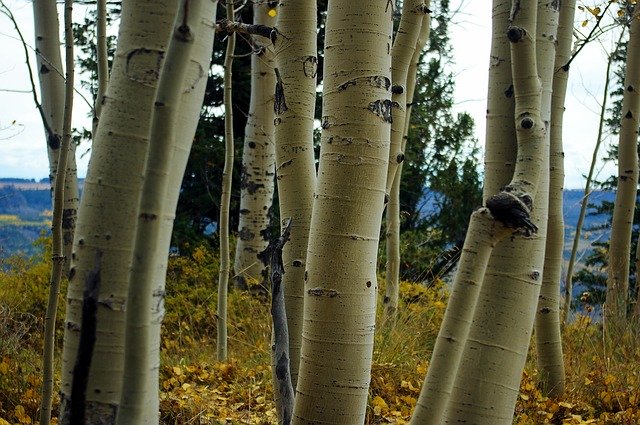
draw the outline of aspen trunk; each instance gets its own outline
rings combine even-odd
[[[126,309],[125,355],[123,375],[123,387],[117,417],[117,424],[158,423],[158,412],[148,412],[147,402],[158,395],[158,387],[149,380],[156,365],[150,353],[152,338],[152,313],[154,281],[157,261],[167,247],[158,244],[162,231],[162,213],[168,185],[169,170],[172,165],[179,106],[195,38],[203,0],[183,0],[181,4],[166,58],[161,73],[154,107],[149,150],[145,166],[143,188],[137,216],[137,227]]]
[[[612,222],[608,263],[608,272],[605,311],[605,317],[607,328],[611,331],[618,332],[623,330],[626,322],[628,303],[630,251],[631,247],[631,236],[638,184],[638,156],[637,152],[640,105],[640,57],[634,53],[640,50],[640,20],[636,17],[640,9],[636,5],[630,27],[626,70],[618,150],[618,180]]]
[[[238,236],[234,265],[236,284],[242,288],[266,282],[266,267],[258,257],[259,253],[265,250],[268,244],[269,210],[273,203],[275,164],[274,121],[274,89],[276,81],[273,60],[273,48],[267,40],[254,37],[254,53],[251,58],[251,95],[248,120],[245,129],[240,188],[240,214],[238,228]],[[254,24],[275,27],[276,17],[270,15],[276,8],[266,1],[253,4]]]
[[[390,84],[391,3],[335,0],[329,2],[326,27],[321,158],[312,216],[307,259],[301,358],[293,418],[293,424],[329,423],[360,424],[364,422],[370,377],[376,309],[376,256],[385,193],[386,165],[388,161],[391,113]]]
[[[316,97],[317,55],[317,2],[312,0],[300,1],[280,0],[278,8],[277,27],[282,35],[277,42],[275,59],[281,80],[277,82],[281,95],[274,107],[276,115],[275,128],[277,178],[280,212],[281,219],[291,218],[291,229],[289,242],[283,247],[283,258],[284,270],[283,283],[289,338],[291,378],[294,390],[297,382],[302,335],[304,279],[309,231],[316,178],[313,143],[313,124]]]
[[[385,296],[383,300],[385,318],[390,318],[394,315],[398,305],[400,273],[400,186],[403,163],[400,162],[392,185],[386,210],[386,223],[387,227],[386,240],[387,247],[386,252],[387,258]],[[401,149],[404,153],[409,129],[413,98],[415,89],[417,68],[423,48],[428,40],[430,32],[430,15],[426,12],[422,17],[416,46],[411,59],[408,70],[406,88],[406,114],[401,145]],[[431,0],[427,0],[423,7],[428,9]]]
[[[487,214],[478,209],[472,215],[442,326],[439,332],[429,366],[416,407],[411,419],[411,425],[426,424],[440,424],[450,397],[458,366],[466,341],[492,248],[503,235],[497,234],[498,230],[491,227],[492,223],[484,218]],[[512,74],[510,64],[509,42],[504,35],[504,28],[509,16],[510,8],[509,1],[493,0],[493,30],[490,60],[488,91],[485,166],[485,199],[498,192],[508,181],[509,177],[513,175],[516,153],[512,142],[516,137],[513,124],[514,106]]]
[[[159,410],[158,388],[160,367],[161,323],[165,314],[164,305],[165,284],[167,263],[173,226],[181,185],[200,115],[208,77],[215,32],[217,0],[205,0],[203,4],[197,32],[186,77],[183,82],[183,89],[178,113],[179,117],[176,127],[172,165],[169,169],[169,184],[164,198],[161,222],[162,229],[159,237],[154,281],[152,309],[150,354],[151,370],[149,374],[149,385],[156,389],[149,391],[151,397],[147,404],[147,416],[156,415]]]
[[[67,167],[69,149],[72,142],[71,125],[72,121],[74,86],[74,59],[72,21],[73,1],[66,0],[64,16],[65,58],[66,72],[64,106],[61,147],[58,150],[57,171],[61,174],[56,176],[53,197],[52,238],[52,266],[47,308],[45,319],[43,360],[43,375],[42,398],[40,413],[40,425],[49,425],[51,417],[51,411],[54,381],[54,360],[57,306],[65,261],[64,254],[63,205],[65,182],[65,171]]]
[[[223,67],[224,71],[224,114],[225,132],[224,138],[225,144],[225,158],[222,179],[221,201],[218,228],[220,243],[220,265],[218,285],[217,316],[217,361],[226,361],[227,357],[227,299],[230,268],[229,237],[229,213],[232,182],[232,173],[234,157],[234,144],[232,94],[232,72],[233,56],[235,48],[236,34],[234,33],[228,36]],[[227,1],[226,8],[227,19],[234,21],[234,3]]]
[[[63,267],[65,274],[69,272],[73,243],[73,237],[76,223],[79,200],[75,151],[75,144],[71,143],[69,147],[68,158],[65,172],[58,174],[59,151],[62,139],[63,111],[65,103],[64,72],[62,64],[60,49],[58,14],[55,0],[38,0],[33,2],[34,12],[34,26],[36,34],[35,46],[38,53],[36,56],[42,101],[42,108],[47,122],[45,130],[47,138],[47,149],[49,161],[49,172],[52,195],[52,206],[55,202],[55,180],[59,175],[64,177],[63,210],[62,214],[63,250],[65,260]]]
[[[125,308],[135,232],[135,217],[141,189],[141,178],[147,151],[151,112],[162,62],[177,9],[177,1],[125,1],[111,80],[105,95],[100,125],[97,132],[85,185],[74,245],[75,253],[68,290],[61,392],[61,424],[70,423],[72,408],[86,412],[86,421],[90,423],[113,423],[120,398],[122,383]],[[95,305],[95,310],[87,308],[83,315],[83,306]]]
[[[472,422],[476,424],[511,424],[520,382],[528,350],[541,283],[545,252],[548,206],[549,164],[549,142],[547,130],[550,117],[551,91],[555,52],[555,45],[558,17],[558,2],[513,2],[507,34],[510,41],[512,74],[516,105],[514,115],[518,146],[518,156],[512,180],[507,187],[522,191],[533,197],[532,221],[538,226],[537,232],[516,234],[501,241],[493,251],[487,270],[469,334],[444,418],[445,422]]]
[[[563,250],[564,246],[563,195],[564,171],[564,155],[562,141],[562,122],[569,69],[562,67],[569,61],[571,54],[571,46],[575,8],[575,0],[561,2],[558,29],[558,42],[555,59],[551,105],[549,191],[549,216],[545,254],[545,260],[542,285],[539,297],[535,323],[536,346],[538,359],[538,368],[543,389],[547,395],[557,397],[563,393],[565,380],[560,321],[560,283],[562,279]]]

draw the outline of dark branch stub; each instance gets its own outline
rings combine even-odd
[[[271,284],[271,292],[272,298],[271,311],[273,326],[274,343],[272,347],[273,369],[273,374],[276,378],[276,389],[279,395],[276,399],[280,406],[278,410],[281,415],[279,423],[287,425],[291,423],[293,411],[294,394],[290,370],[289,337],[286,312],[284,300],[284,289],[282,285],[282,279],[284,272],[282,253],[283,247],[290,237],[292,219],[288,218],[283,228],[281,237],[270,241],[266,249],[257,256],[265,265],[269,264],[269,273]]]
[[[528,236],[537,232],[538,228],[530,219],[530,214],[533,207],[531,197],[527,195],[518,196],[505,190],[491,197],[487,200],[486,205],[495,219],[503,223],[506,227],[521,230]]]

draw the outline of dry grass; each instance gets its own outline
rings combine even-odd
[[[167,311],[163,331],[161,381],[161,420],[163,424],[276,424],[271,382],[269,306],[267,300],[236,291],[229,293],[229,362],[215,362],[216,350],[215,287],[218,265],[216,258],[205,249],[195,251],[193,257],[172,259],[168,276],[166,305]],[[640,355],[638,335],[631,330],[616,338],[604,337],[601,326],[587,317],[580,317],[564,331],[565,362],[567,371],[567,391],[561,398],[549,399],[541,393],[536,384],[535,358],[530,359],[523,378],[514,424],[640,424]],[[406,423],[417,399],[437,331],[443,316],[447,293],[443,283],[430,288],[405,282],[401,287],[402,300],[397,319],[392,323],[381,323],[376,333],[367,424]],[[48,270],[47,262],[42,260],[14,260],[0,269],[0,425],[26,423],[36,421],[40,386],[41,315],[44,308]]]

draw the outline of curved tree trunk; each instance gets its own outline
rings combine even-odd
[[[472,214],[451,294],[448,303],[443,323],[438,335],[425,380],[411,420],[411,425],[426,424],[439,425],[450,397],[458,366],[469,330],[491,250],[501,236],[496,234],[497,230],[491,228],[491,223],[484,223],[486,214],[478,210]],[[508,181],[513,172],[516,154],[512,141],[516,138],[513,122],[514,112],[514,103],[509,43],[504,34],[504,28],[509,16],[510,3],[502,0],[493,0],[493,30],[490,60],[488,91],[485,164],[485,199],[498,192]]]
[[[386,165],[388,161],[391,113],[390,84],[391,3],[344,0],[329,1],[326,28],[323,100],[322,141],[317,187],[314,201],[307,259],[301,358],[293,418],[293,424],[364,423],[369,386],[376,314],[376,255],[385,193]]]
[[[316,177],[313,143],[313,122],[316,98],[317,54],[317,2],[313,0],[299,1],[280,0],[278,8],[277,28],[282,35],[276,44],[276,64],[280,78],[277,91],[282,95],[274,106],[276,115],[275,128],[277,178],[280,212],[281,219],[291,218],[291,229],[289,242],[283,248],[284,275],[282,284],[284,291],[289,337],[291,380],[295,390],[298,373],[302,334],[304,286],[307,248]]]
[[[563,195],[564,171],[564,155],[562,141],[562,122],[569,69],[562,67],[570,60],[574,17],[575,13],[575,0],[561,2],[558,29],[558,42],[555,59],[551,105],[549,191],[549,216],[542,287],[539,296],[535,324],[536,346],[538,358],[538,368],[543,389],[547,395],[557,397],[563,393],[565,380],[560,321],[560,283],[562,279],[563,250],[564,246]]]
[[[494,249],[487,270],[469,334],[444,419],[450,422],[472,422],[476,424],[511,424],[521,378],[528,351],[542,278],[545,250],[548,207],[549,163],[549,142],[548,133],[558,14],[558,1],[537,2],[513,2],[507,35],[510,39],[511,61],[516,107],[514,115],[518,147],[518,155],[512,180],[507,187],[522,191],[532,199],[532,221],[539,227],[536,233],[520,233],[504,239]]]
[[[251,93],[249,111],[245,132],[240,185],[240,213],[234,266],[236,285],[245,288],[252,285],[264,284],[266,280],[266,267],[258,257],[259,253],[265,250],[268,244],[269,211],[273,203],[275,164],[274,121],[274,89],[276,81],[273,59],[273,47],[263,38],[254,37],[253,42],[254,53],[251,58]],[[276,18],[268,13],[276,8],[266,1],[253,4],[254,24],[274,27]]]
[[[393,317],[398,306],[400,273],[400,186],[403,163],[401,162],[398,166],[391,189],[385,215],[387,230],[386,235],[387,253],[385,296],[383,300],[385,318]],[[428,40],[430,31],[430,16],[428,12],[423,14],[416,45],[408,69],[406,88],[406,114],[402,136],[401,151],[404,152],[408,134],[416,79],[417,67],[422,51]],[[431,0],[427,0],[422,7],[429,9]]]
[[[638,156],[637,151],[640,108],[640,57],[634,53],[640,49],[640,20],[636,17],[640,9],[637,5],[634,9],[634,18],[631,23],[627,48],[627,58],[621,121],[618,150],[618,179],[611,231],[608,264],[608,271],[605,312],[605,323],[609,331],[616,332],[622,331],[626,322],[628,303],[630,252],[631,248],[631,236],[638,186]]]
[[[147,152],[151,114],[162,58],[165,53],[177,7],[176,0],[125,2],[111,79],[104,101],[100,125],[97,132],[84,190],[74,245],[75,259],[72,263],[67,300],[61,395],[61,424],[70,423],[72,410],[86,412],[86,421],[90,423],[113,423],[119,402],[122,383],[125,307],[135,231],[135,217],[141,189],[141,178]]]
[[[58,15],[55,0],[40,0],[33,2],[34,12],[34,26],[36,34],[35,48],[38,53],[36,57],[42,102],[42,108],[47,122],[45,130],[47,138],[47,149],[49,161],[49,172],[52,195],[52,204],[55,204],[55,181],[58,175],[63,176],[65,183],[63,197],[62,227],[63,237],[63,253],[65,257],[64,272],[68,273],[72,256],[73,238],[76,223],[79,200],[75,151],[75,143],[70,143],[65,173],[58,174],[59,151],[62,139],[63,111],[65,103],[64,96],[64,79],[60,48]]]

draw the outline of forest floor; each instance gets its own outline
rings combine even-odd
[[[162,424],[277,424],[273,401],[270,362],[270,321],[268,299],[231,290],[229,301],[229,361],[216,362],[216,283],[218,270],[218,259],[207,249],[196,247],[191,256],[171,258],[168,272],[165,316],[161,354],[160,403]],[[539,389],[534,346],[523,375],[513,424],[640,424],[640,352],[638,337],[630,333],[613,342],[602,336],[602,327],[588,316],[581,316],[564,329],[563,343],[567,376],[566,391],[562,397],[548,398]],[[42,328],[50,266],[45,257],[27,259],[16,257],[4,260],[0,268],[0,425],[37,423],[41,383]],[[401,305],[394,325],[380,324],[376,333],[366,424],[403,424],[407,422],[418,397],[436,335],[446,306],[447,288],[443,283],[428,287],[404,281],[401,288]],[[58,317],[58,346],[61,347],[64,302],[60,302]],[[58,414],[58,397],[54,401],[54,417]]]

